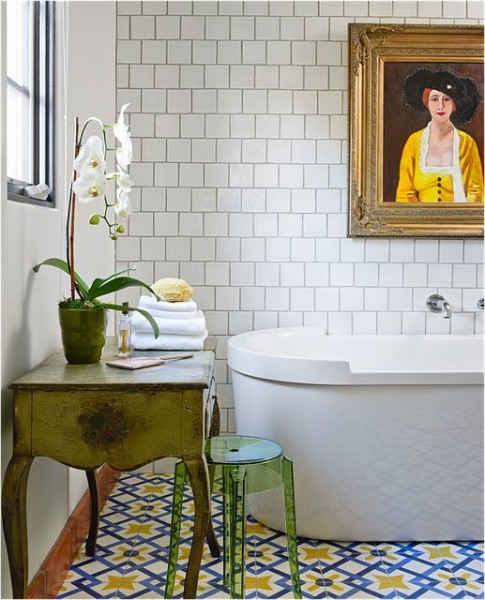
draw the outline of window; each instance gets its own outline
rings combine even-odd
[[[8,194],[9,199],[49,206],[53,206],[54,126],[54,18],[55,1],[8,0],[6,9],[7,21],[7,89],[6,103],[7,121],[7,160]]]

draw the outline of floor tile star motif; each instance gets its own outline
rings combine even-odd
[[[323,547],[318,548],[312,547],[303,546],[302,548],[300,545],[299,552],[303,554],[303,558],[304,562],[309,562],[313,560],[317,560],[330,561],[331,559],[329,552],[329,548]]]
[[[263,525],[253,520],[249,520],[247,526],[247,534],[248,536],[253,535],[267,536],[268,529]]]
[[[429,546],[423,545],[423,550],[428,553],[428,560],[438,559],[443,558],[441,559],[449,558],[453,559],[457,558],[456,554],[451,550],[451,545],[439,545],[435,547],[431,547]]]
[[[148,523],[139,523],[133,522],[135,523],[129,523],[124,531],[125,536],[128,537],[134,535],[150,535],[154,524]]]
[[[444,600],[448,598],[478,599],[484,597],[483,564],[483,541],[433,542],[349,542],[316,540],[300,538],[298,542],[300,574],[304,598],[398,599]],[[79,600],[93,598],[119,600],[126,598],[163,599],[170,537],[172,494],[172,475],[124,474],[117,483],[102,512],[96,554],[92,558],[85,555],[83,549],[76,558],[58,593],[58,598]],[[247,525],[246,570],[245,586],[247,599],[293,598],[287,555],[286,536],[259,523],[249,516]],[[205,545],[196,598],[221,599],[229,598],[229,590],[223,586],[223,559],[214,559]],[[174,598],[182,598],[193,526],[193,505],[189,486],[185,486],[182,533],[174,593]],[[216,495],[213,499],[213,520],[215,533],[222,547],[223,522],[221,497]]]
[[[398,590],[409,590],[409,586],[403,581],[404,575],[400,575],[390,576],[386,575],[384,576],[376,575],[376,578],[379,582],[379,590],[385,590],[391,588]]]
[[[264,590],[268,591],[272,591],[272,587],[270,583],[272,577],[271,575],[265,576],[261,575],[255,577],[250,575],[246,575],[245,582],[245,587],[248,591],[252,589]]]
[[[108,575],[108,583],[104,584],[103,591],[124,589],[125,590],[134,590],[133,583],[138,579],[138,575],[127,576],[129,575],[124,575],[120,577]]]
[[[170,487],[165,484],[155,485],[147,484],[143,486],[141,493],[144,495],[152,495],[161,496],[165,494],[170,492]]]

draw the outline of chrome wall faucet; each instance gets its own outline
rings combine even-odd
[[[428,297],[427,304],[428,310],[435,313],[443,313],[443,317],[448,320],[451,316],[451,309],[449,304],[440,294],[434,294]]]

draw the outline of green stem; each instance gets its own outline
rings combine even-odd
[[[69,269],[70,273],[71,295],[71,301],[75,299],[76,286],[75,281],[74,256],[74,236],[75,214],[75,194],[72,186],[71,186],[69,203],[68,218],[69,235],[68,256]],[[79,126],[78,117],[75,120],[75,134],[74,161],[79,153],[80,143],[78,135],[79,131]],[[72,183],[74,183],[76,179],[76,172],[73,168]]]
[[[90,123],[94,121],[98,123],[101,127],[104,140],[104,144],[105,148],[105,150],[107,145],[106,142],[106,136],[104,128],[105,128],[104,124],[97,118],[95,117],[91,117],[84,122],[79,139],[79,145],[81,145],[83,136],[86,129],[89,124]],[[106,150],[105,151],[105,159],[106,157]]]

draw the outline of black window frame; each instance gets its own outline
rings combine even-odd
[[[33,181],[29,182],[21,181],[11,178],[7,173],[7,196],[9,200],[49,207],[54,207],[55,191],[55,175],[54,171],[55,145],[55,125],[54,121],[55,107],[55,0],[30,0],[31,7],[32,29],[31,66],[32,74],[32,135],[31,139],[32,175]],[[38,184],[43,182],[49,186],[50,192],[47,200],[39,200],[25,195],[23,191],[25,187]]]

